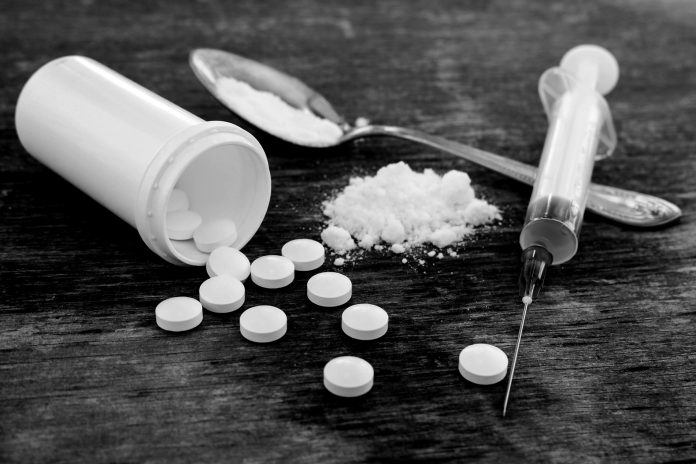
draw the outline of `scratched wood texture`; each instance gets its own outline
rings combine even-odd
[[[696,458],[696,35],[696,4],[687,0],[590,1],[565,3],[509,1],[347,2],[217,1],[85,2],[3,2],[0,17],[0,314],[0,462],[385,462],[389,461],[572,462],[693,462]],[[221,316],[208,313],[199,329],[177,336],[157,329],[153,309],[162,298],[196,294],[205,270],[170,266],[150,252],[131,228],[27,155],[16,137],[13,115],[18,92],[31,73],[50,59],[70,53],[91,56],[205,119],[229,120],[251,130],[266,148],[273,178],[273,196],[265,223],[245,250],[251,258],[278,251],[285,240],[303,236],[317,238],[323,222],[320,204],[354,175],[372,174],[381,166],[403,159],[416,169],[468,170],[479,193],[501,207],[505,219],[458,248],[460,257],[403,265],[399,256],[372,253],[340,270],[354,281],[354,300],[384,306],[391,316],[389,334],[374,343],[353,342],[340,332],[340,310],[313,308],[305,298],[305,273],[285,291],[265,291],[248,284],[248,305],[275,304],[288,312],[289,332],[280,342],[265,347],[244,341],[238,332],[239,313]],[[463,381],[457,370],[458,352],[468,344],[487,341],[512,354],[520,315],[516,286],[519,250],[517,240],[530,188],[434,150],[395,140],[371,139],[328,150],[302,149],[265,136],[224,109],[200,86],[187,66],[187,51],[200,46],[223,48],[267,62],[301,78],[328,96],[345,115],[416,128],[536,164],[547,126],[536,92],[537,77],[569,48],[583,42],[599,43],[614,51],[622,67],[622,80],[609,98],[621,140],[615,156],[596,165],[595,181],[663,196],[683,208],[684,219],[670,227],[646,231],[621,226],[587,215],[579,255],[570,263],[551,271],[544,293],[530,312],[508,418],[501,418],[504,383],[483,388]],[[375,366],[375,388],[363,398],[342,401],[323,390],[321,374],[325,361],[344,353],[362,356]]]

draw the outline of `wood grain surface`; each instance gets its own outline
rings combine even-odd
[[[0,6],[0,408],[0,462],[443,462],[695,462],[696,454],[696,3],[686,0],[637,0],[565,2],[487,1],[368,2],[282,1],[37,2],[10,0]],[[252,258],[278,252],[285,241],[300,237],[317,238],[324,222],[320,204],[355,175],[374,174],[379,167],[403,159],[415,169],[466,170],[478,193],[502,208],[504,220],[458,247],[459,257],[402,265],[400,256],[372,252],[340,269],[354,281],[354,301],[382,305],[391,316],[388,335],[372,343],[352,341],[340,331],[340,310],[315,308],[305,298],[306,273],[284,291],[269,291],[247,284],[247,305],[274,304],[288,313],[290,330],[282,340],[267,347],[246,342],[239,333],[239,312],[228,315],[205,314],[201,327],[177,336],[156,328],[153,308],[164,297],[196,294],[205,269],[170,266],[147,249],[135,230],[30,157],[17,140],[13,110],[22,85],[44,62],[70,53],[91,56],[204,119],[236,122],[256,135],[268,154],[273,183],[272,202],[262,227],[244,251]],[[544,291],[530,311],[508,417],[500,417],[505,383],[481,388],[463,380],[456,369],[459,350],[476,341],[498,345],[511,356],[521,312],[516,286],[520,252],[517,240],[531,189],[484,169],[418,145],[381,137],[327,150],[299,148],[265,135],[226,110],[198,84],[187,64],[187,52],[196,47],[217,47],[260,60],[298,76],[327,96],[346,117],[416,128],[534,164],[538,161],[547,125],[536,90],[538,76],[578,43],[599,43],[615,53],[621,66],[621,81],[609,98],[620,142],[615,156],[596,165],[594,181],[663,196],[684,209],[681,222],[656,230],[636,230],[587,215],[576,259],[551,271]],[[322,386],[322,368],[329,359],[346,353],[363,357],[375,366],[375,388],[363,398],[344,400],[330,395]]]

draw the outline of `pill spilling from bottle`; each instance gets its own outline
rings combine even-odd
[[[179,332],[190,330],[196,327],[202,322],[203,316],[201,303],[193,298],[185,297],[174,297],[165,300],[158,304],[155,310],[157,325],[166,331]]]
[[[243,282],[249,277],[251,270],[249,259],[240,251],[231,247],[219,247],[211,252],[206,263],[206,269],[209,276],[214,277],[220,275],[229,275]]]
[[[389,316],[385,310],[378,306],[370,304],[359,304],[353,305],[344,310],[341,317],[341,323],[343,332],[350,337],[359,340],[374,340],[379,338],[386,334],[388,327]]]
[[[461,352],[459,358],[459,369],[461,374],[466,380],[479,385],[491,385],[499,382],[505,377],[508,366],[508,359],[505,353],[500,349],[492,345],[481,343],[466,346]]]
[[[282,247],[281,254],[292,261],[297,271],[312,271],[322,266],[325,260],[325,252],[324,248],[319,242],[308,239],[296,239],[288,242]]]
[[[268,255],[257,258],[251,265],[251,278],[254,283],[260,287],[271,289],[276,289],[288,286],[293,282],[295,269],[292,261],[282,256],[272,255]]]
[[[346,303],[351,299],[352,293],[352,284],[349,278],[342,274],[334,272],[325,272],[314,275],[307,283],[307,295],[310,301],[318,306],[327,307],[335,307],[340,306]]]
[[[296,271],[307,272],[321,268],[325,260],[325,249],[319,242],[308,239],[293,239],[282,246],[281,255],[264,255],[250,262],[245,254],[229,245],[230,237],[236,233],[230,224],[208,223],[192,230],[172,221],[169,225],[172,229],[188,231],[175,236],[190,236],[200,251],[210,250],[206,265],[208,277],[198,288],[198,300],[184,296],[165,299],[156,307],[156,321],[158,326],[167,331],[181,332],[199,327],[203,319],[203,309],[215,313],[233,313],[243,308],[246,298],[245,281],[250,277],[254,285],[262,289],[281,289],[293,285]],[[323,385],[333,395],[349,398],[361,396],[372,390],[374,379],[374,368],[367,360],[348,355],[334,358],[327,362],[323,371]],[[496,383],[504,378],[507,370],[507,358],[501,350],[491,345],[475,344],[462,349],[459,359],[459,371],[464,378],[476,384],[485,385]],[[261,304],[242,311],[239,320],[240,335],[247,341],[258,344],[280,342],[288,333],[288,316],[281,308]],[[389,313],[379,306],[367,303],[358,303],[345,308],[340,315],[342,332],[352,339],[373,343],[387,334],[389,323]],[[336,308],[347,304],[353,296],[353,284],[348,276],[335,272],[319,272],[308,279],[306,286],[307,299],[315,305],[324,308]],[[190,205],[183,189],[173,194],[170,215],[184,215],[193,212],[185,208]],[[198,231],[199,241],[194,239]]]
[[[244,304],[245,298],[245,288],[241,281],[234,277],[226,274],[222,274],[211,278],[202,283],[199,289],[199,295],[200,301],[204,308],[212,312],[219,313],[228,313],[237,310]]]
[[[361,358],[352,356],[341,356],[331,360],[325,365],[323,373],[324,383],[326,389],[335,395],[343,397],[356,397],[368,393],[373,386],[374,378],[374,369],[370,363]]]
[[[287,316],[282,310],[277,307],[266,305],[252,307],[246,310],[240,317],[240,331],[243,337],[250,341],[258,343],[269,343],[278,340],[284,336],[287,330]]]
[[[166,228],[168,237],[172,240],[181,241],[192,240],[198,250],[204,253],[210,253],[219,248],[231,245],[238,239],[237,225],[231,219],[220,219],[204,220],[201,214],[191,209],[189,197],[183,189],[173,188],[167,205]]]

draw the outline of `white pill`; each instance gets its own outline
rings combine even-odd
[[[177,332],[189,330],[198,326],[202,321],[203,316],[201,303],[193,298],[185,297],[173,297],[160,302],[155,309],[156,321],[157,325],[164,330]]]
[[[294,278],[294,265],[290,260],[284,257],[275,255],[268,255],[257,258],[251,265],[251,278],[254,283],[261,287],[271,289],[283,288],[293,282]]]
[[[385,310],[378,306],[370,304],[357,304],[349,307],[342,312],[342,329],[345,334],[355,339],[362,340],[373,340],[381,337],[387,332],[389,316]]]
[[[188,196],[184,190],[174,188],[171,193],[169,200],[167,204],[167,212],[171,212],[185,210],[189,210],[189,200]]]
[[[327,390],[338,396],[347,397],[356,397],[366,393],[373,387],[374,373],[374,369],[368,362],[360,358],[352,356],[341,356],[333,359],[326,364],[323,372],[324,380],[324,384]]]
[[[199,298],[204,308],[210,311],[218,313],[226,313],[234,311],[240,308],[243,304],[245,300],[245,289],[243,284],[237,279],[229,275],[224,274],[207,279],[199,288]]]
[[[196,230],[201,226],[202,220],[200,215],[195,212],[186,210],[167,213],[166,219],[166,225],[168,237],[173,240],[187,240],[192,238]]]
[[[204,253],[209,253],[219,247],[228,246],[238,239],[237,231],[235,223],[228,219],[220,219],[216,220],[208,221],[198,227],[193,234],[193,238],[197,248]]]
[[[334,307],[339,306],[349,301],[352,295],[352,284],[349,278],[342,274],[334,272],[324,272],[315,275],[308,280],[307,285],[307,295],[310,301],[317,305],[325,307]]]
[[[296,239],[286,243],[282,248],[281,254],[292,261],[297,271],[310,271],[318,268],[325,262],[325,249],[319,242],[309,239]]]
[[[267,343],[275,341],[284,336],[287,330],[287,317],[284,312],[276,307],[264,305],[252,307],[246,310],[240,317],[240,331],[243,337],[253,342],[260,343]]]
[[[474,383],[481,385],[489,385],[494,384],[502,380],[506,375],[508,364],[508,359],[505,353],[500,349],[494,346],[487,344],[480,343],[467,346],[461,352],[459,358],[459,371],[464,378]]]
[[[231,247],[218,247],[210,253],[209,257],[206,263],[206,269],[209,276],[212,277],[219,275],[229,275],[243,282],[249,277],[250,271],[250,263],[248,258],[240,251]]]

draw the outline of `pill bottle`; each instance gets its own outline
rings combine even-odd
[[[199,251],[191,241],[171,241],[166,234],[166,212],[170,195],[175,185],[188,194],[191,209],[200,214],[204,220],[232,219],[237,226],[238,238],[232,246],[240,249],[250,240],[259,227],[267,211],[271,189],[270,173],[264,150],[253,136],[229,122],[205,121],[90,58],[78,56],[67,56],[50,61],[34,73],[22,89],[16,108],[15,120],[18,136],[27,152],[137,229],[147,246],[168,262],[183,265],[204,265],[209,255]]]

